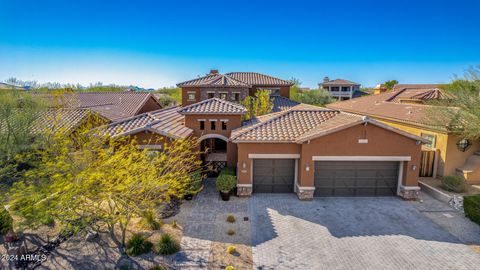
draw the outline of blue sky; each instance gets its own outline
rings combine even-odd
[[[305,1],[301,0],[289,1],[143,1],[98,1],[0,0],[0,81],[12,76],[25,80],[50,81],[88,84],[99,81],[106,83],[131,84],[154,88],[171,85],[206,73],[213,67],[221,72],[238,71],[256,71],[288,79],[292,77],[300,79],[304,86],[314,87],[326,75],[348,79],[370,86],[389,79],[396,79],[403,83],[442,83],[450,81],[455,74],[460,75],[470,66],[480,64],[480,23],[478,16],[480,1],[472,0],[442,1],[419,0],[375,1]]]

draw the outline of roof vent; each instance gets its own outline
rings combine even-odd
[[[210,75],[214,74],[218,74],[219,73],[217,69],[211,69],[210,71]]]

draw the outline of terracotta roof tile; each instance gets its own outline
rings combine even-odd
[[[210,99],[204,100],[194,104],[186,106],[180,109],[178,113],[185,114],[246,114],[246,109],[242,105],[217,98],[212,98]]]
[[[300,107],[285,111],[271,114],[249,122],[242,127],[233,131],[232,132],[231,138],[233,142],[243,142],[247,141],[256,142],[294,142],[304,134],[314,129],[318,128],[325,122],[329,121],[341,113],[338,111],[321,108],[318,107],[313,109],[303,109]]]
[[[85,121],[92,112],[88,109],[48,109],[45,111],[41,112],[39,116],[33,123],[32,129],[33,133],[41,133],[48,129],[52,132],[60,132],[68,134],[72,132],[80,125]]]
[[[405,95],[411,97],[412,95],[403,92],[410,90],[403,90],[386,92],[381,94],[365,96],[349,100],[332,103],[327,105],[328,108],[336,109],[348,112],[393,120],[403,122],[439,128],[438,123],[438,119],[433,120],[429,115],[433,109],[441,109],[440,107],[418,104],[402,103],[394,102],[399,95]],[[414,96],[419,94],[418,90],[414,90]],[[448,121],[445,119],[445,126]]]
[[[241,81],[251,85],[264,86],[291,86],[294,84],[290,81],[277,78],[267,75],[259,73],[253,72],[232,72],[224,74],[239,81]]]
[[[108,125],[105,131],[109,136],[124,136],[136,133],[144,130],[148,130],[171,138],[178,139],[189,137],[194,131],[184,125],[184,116],[178,113],[179,106],[167,108],[142,114]]]
[[[252,86],[247,83],[243,82],[222,74],[211,74],[195,79],[187,81],[177,84],[177,86],[182,87],[188,86],[193,87],[203,87],[207,86],[218,87],[244,87],[248,88]]]
[[[34,94],[37,96],[44,99],[52,106],[58,106],[68,108],[89,108],[112,121],[118,121],[118,120],[133,116],[137,113],[148,99],[152,97],[156,100],[150,93],[140,92],[80,92],[78,93],[67,93],[57,97],[49,94]]]
[[[272,95],[273,107],[272,111],[275,112],[277,112],[287,110],[295,106],[300,104],[299,102],[291,100],[291,99],[278,95]]]
[[[335,79],[333,80],[328,80],[330,81],[319,83],[322,85],[361,85],[359,84],[348,80],[342,79]]]

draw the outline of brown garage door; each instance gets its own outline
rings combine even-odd
[[[396,195],[397,190],[399,162],[369,161],[362,162],[358,161],[315,161],[315,176],[314,180],[315,188],[314,196],[387,196]]]
[[[294,191],[294,183],[295,163],[295,159],[253,159],[253,192],[264,193],[288,193]]]

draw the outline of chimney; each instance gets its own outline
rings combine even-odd
[[[377,85],[373,88],[374,92],[374,95],[380,94],[386,92],[387,90],[387,89],[383,84],[379,84]]]
[[[323,83],[326,83],[330,81],[328,76],[325,76],[323,80]]]
[[[218,74],[219,73],[217,69],[211,69],[210,71],[210,75],[214,74]]]

